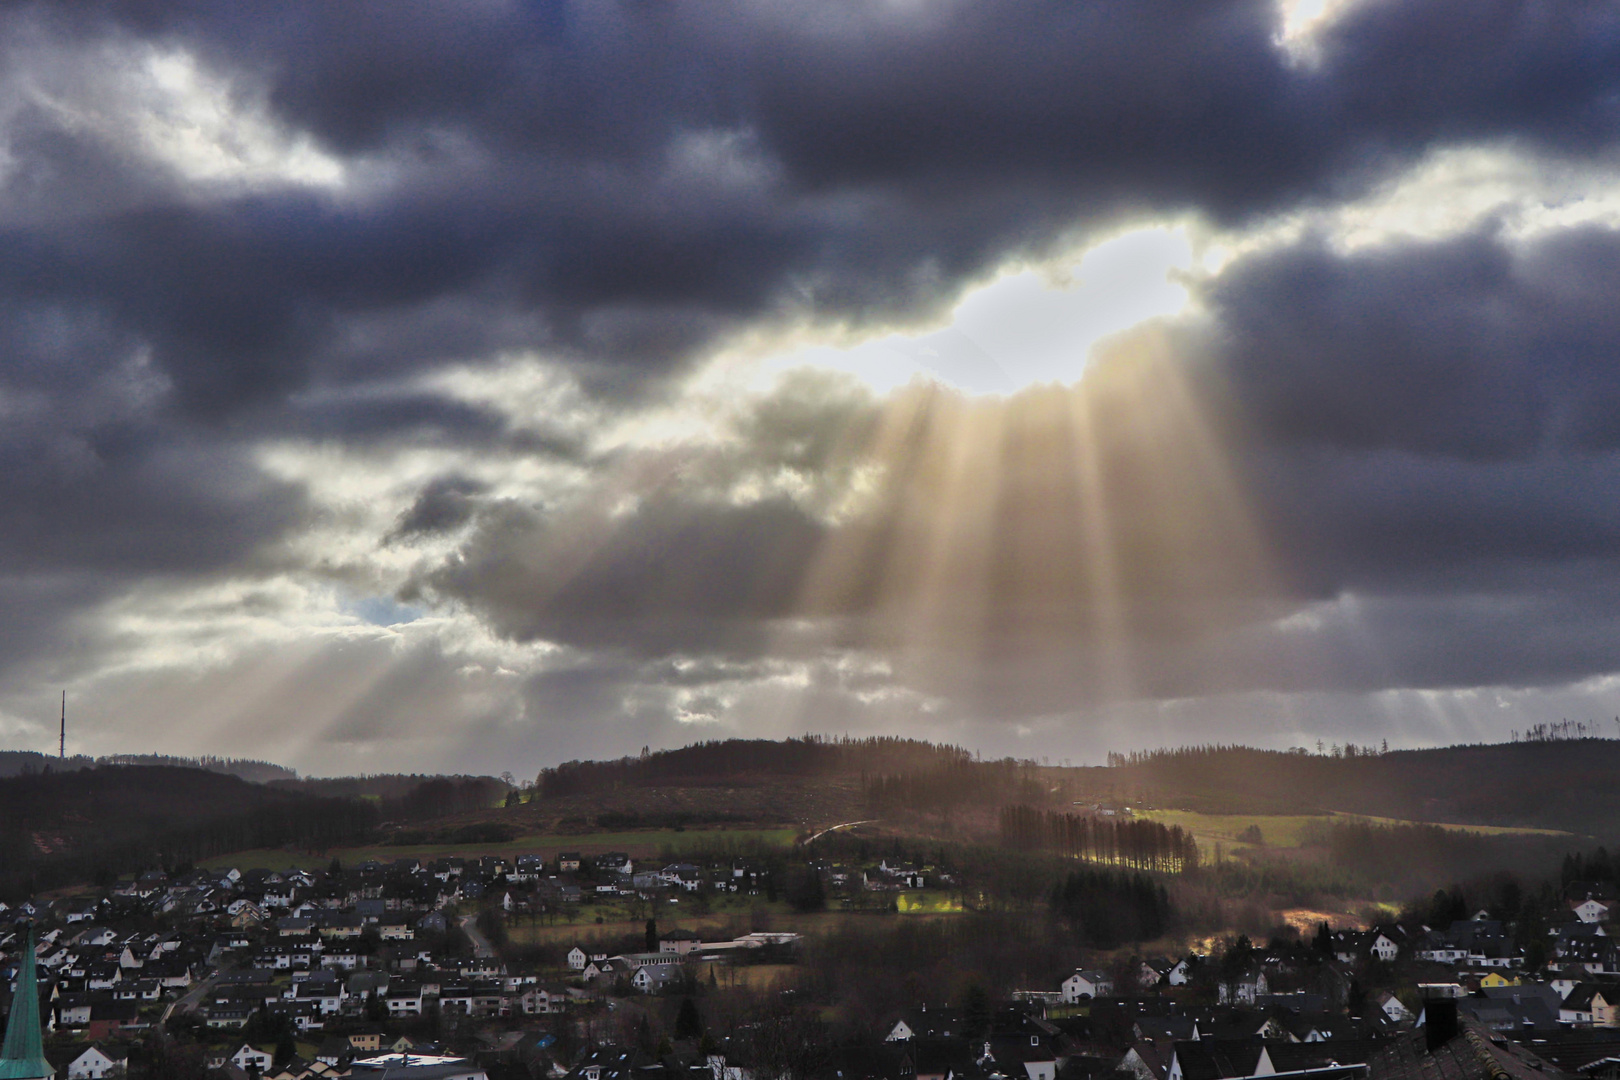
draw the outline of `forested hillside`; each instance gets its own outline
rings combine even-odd
[[[1333,812],[1404,820],[1552,829],[1595,835],[1620,828],[1620,805],[1606,795],[1612,778],[1620,769],[1620,740],[1588,738],[1457,746],[1425,750],[1384,752],[1347,746],[1334,753],[1284,752],[1214,745],[1112,757],[1108,767],[1060,768],[1013,760],[980,760],[962,748],[891,738],[840,740],[811,737],[783,741],[739,740],[705,743],[606,762],[570,762],[542,771],[537,780],[541,799],[663,788],[751,788],[770,778],[842,778],[859,785],[859,801],[849,809],[880,815],[909,811],[936,813],[1016,805],[1129,802],[1218,813],[1303,814]]]
[[[1133,798],[1213,812],[1303,813],[1321,810],[1422,821],[1546,828],[1599,836],[1620,829],[1620,804],[1609,795],[1620,764],[1620,740],[1587,738],[1462,746],[1382,753],[1367,751],[1339,755],[1268,751],[1239,747],[1200,747],[1116,757],[1109,768],[1079,770],[1083,786],[1126,793]]]
[[[770,775],[817,776],[872,772],[914,772],[972,764],[972,755],[961,748],[899,738],[836,739],[809,736],[784,740],[731,740],[706,742],[609,761],[571,761],[542,771],[538,778],[539,791],[546,798],[631,786],[684,785],[707,783],[730,783],[745,777]]]
[[[202,769],[161,766],[102,766],[70,772],[33,774],[0,779],[0,895],[14,896],[60,885],[99,880],[155,866],[173,866],[236,850],[294,845],[313,850],[352,841],[369,833],[379,820],[376,808],[359,800],[313,797],[250,783],[236,777]]]

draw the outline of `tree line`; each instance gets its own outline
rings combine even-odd
[[[377,807],[359,800],[313,798],[251,784],[223,773],[161,766],[102,766],[74,773],[27,775],[0,780],[0,896],[10,899],[44,889],[90,882],[109,883],[118,876],[156,867],[176,867],[232,851],[293,845],[316,850],[365,838],[377,827]]]
[[[1104,818],[1040,809],[1023,804],[1001,808],[1000,831],[1002,845],[1017,850],[1047,850],[1094,862],[1128,867],[1133,869],[1183,873],[1196,870],[1200,856],[1193,836],[1181,827],[1143,819]]]

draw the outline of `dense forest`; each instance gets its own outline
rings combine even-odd
[[[1124,943],[1153,941],[1164,935],[1170,926],[1173,912],[1167,890],[1144,874],[1124,874],[1100,868],[1084,868],[1070,873],[1053,890],[1050,905],[1052,912],[1068,924],[1083,945],[1110,950]]]
[[[29,774],[0,779],[0,897],[11,898],[62,885],[99,881],[153,867],[172,867],[239,850],[294,845],[317,850],[363,838],[376,827],[377,808],[359,800],[319,798],[281,791],[208,770],[163,766],[99,766],[74,772]]]
[[[1198,869],[1199,855],[1195,839],[1182,828],[1147,820],[1122,819],[1043,810],[1024,805],[1006,806],[1000,812],[1000,835],[1003,846],[1017,850],[1047,850],[1089,861],[1162,872],[1190,872]]]

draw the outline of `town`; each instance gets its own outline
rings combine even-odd
[[[614,852],[559,851],[506,857],[401,859],[299,869],[149,871],[93,891],[27,900],[1,912],[6,985],[37,1000],[37,1012],[8,1001],[7,1054],[26,1053],[30,1038],[58,1077],[393,1078],[423,1080],[651,1080],[680,1076],[693,1080],[1096,1080],[1234,1080],[1273,1075],[1329,1080],[1437,1075],[1434,1054],[1484,1055],[1487,1076],[1559,1073],[1608,1079],[1620,1064],[1620,950],[1611,931],[1620,901],[1612,881],[1568,880],[1549,919],[1509,891],[1473,911],[1443,891],[1431,904],[1433,919],[1276,933],[1268,942],[1230,936],[1176,956],[1110,949],[1053,985],[1019,987],[998,997],[973,984],[957,999],[926,983],[880,1016],[837,1016],[836,1001],[816,1001],[816,941],[791,930],[753,929],[722,940],[678,927],[689,910],[761,901],[778,875],[748,861],[657,863]],[[803,868],[833,905],[873,892],[916,906],[948,895],[955,884],[940,869],[884,860],[862,867],[811,858]],[[592,911],[646,914],[640,938],[610,942]],[[576,932],[542,948],[513,947],[514,931],[549,920],[551,931]]]

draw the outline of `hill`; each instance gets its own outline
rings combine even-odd
[[[1225,746],[1186,748],[1115,757],[1104,767],[1052,767],[1011,760],[981,761],[961,748],[893,738],[842,740],[809,737],[782,741],[728,740],[602,762],[568,762],[539,774],[536,801],[566,817],[632,813],[729,814],[755,820],[814,822],[863,814],[955,811],[1016,804],[1131,803],[1220,814],[1343,814],[1401,820],[1562,831],[1597,836],[1620,831],[1620,805],[1607,796],[1613,776],[1620,772],[1620,740],[1595,738],[1457,746],[1411,751],[1314,754]]]
[[[176,866],[227,851],[295,844],[319,848],[367,836],[377,822],[377,809],[357,800],[321,798],[254,784],[225,773],[179,766],[104,765],[68,772],[45,772],[0,779],[0,895],[15,896],[61,885],[101,880],[155,866]]]
[[[235,776],[256,783],[297,779],[295,771],[273,763],[257,760],[206,756],[194,758],[155,754],[118,754],[95,758],[82,755],[61,758],[34,751],[0,751],[0,778],[49,772],[57,773],[87,769],[100,765],[171,766],[198,769]]]
[[[1075,782],[1081,789],[1113,792],[1158,805],[1221,813],[1308,813],[1325,811],[1409,820],[1559,830],[1600,837],[1620,832],[1620,805],[1608,795],[1620,764],[1620,739],[1580,739],[1487,744],[1340,756],[1257,750],[1244,747],[1199,747],[1117,758],[1109,768],[1079,770]]]

